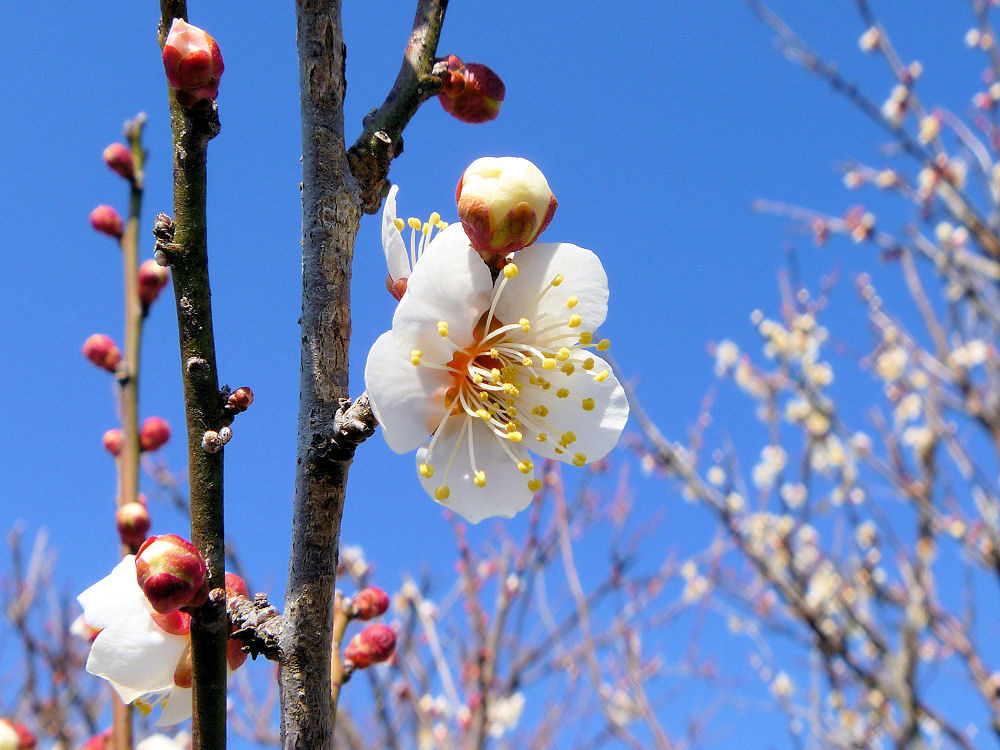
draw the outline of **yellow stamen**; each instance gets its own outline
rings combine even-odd
[[[396,230],[402,231],[406,225],[403,219],[397,217],[393,220],[394,226],[398,229]]]
[[[521,432],[515,430],[507,434],[508,439],[509,439],[513,442],[519,443],[522,442],[523,436]]]
[[[591,370],[595,366],[595,362],[594,358],[587,357],[582,364],[583,370]]]
[[[566,398],[569,394],[569,389],[565,388],[561,388],[557,390],[556,394],[558,398]]]
[[[579,340],[581,345],[585,346],[590,344],[592,340],[593,333],[589,331],[584,331],[580,333]]]
[[[518,462],[517,467],[520,472],[526,474],[530,473],[533,469],[533,462],[529,459],[525,459]]]
[[[431,229],[431,225],[428,223],[424,223],[421,228],[421,230],[422,234],[427,235],[430,233]]]
[[[571,328],[579,327],[582,322],[581,316],[577,314],[571,315],[567,325]]]
[[[571,362],[565,362],[561,368],[561,371],[567,375],[571,375],[575,370],[575,365]]]
[[[449,326],[447,322],[443,321],[439,321],[437,324],[437,328],[439,335],[443,338],[448,336],[449,330]]]
[[[535,478],[528,481],[528,486],[529,490],[533,492],[539,492],[542,488],[542,483],[541,479]]]
[[[421,362],[422,354],[421,350],[417,349],[413,349],[411,352],[410,361],[413,366],[419,366]]]
[[[475,474],[473,482],[475,486],[479,488],[484,488],[486,485],[486,476],[484,471],[479,471]]]
[[[491,416],[488,410],[484,408],[481,408],[475,411],[476,415],[482,419],[486,422],[490,422]]]
[[[542,405],[537,405],[532,408],[532,413],[540,417],[545,418],[548,414],[549,411],[546,406]]]
[[[572,462],[574,466],[580,467],[584,466],[587,462],[587,457],[583,452],[579,452],[574,454]]]
[[[524,357],[521,362],[522,365],[526,367],[530,367],[533,365],[533,361],[531,357]]]
[[[432,477],[434,472],[433,466],[428,463],[424,462],[419,465],[418,470],[419,474],[423,477],[428,479]]]
[[[561,362],[564,362],[569,359],[570,355],[570,350],[566,347],[561,347],[555,355],[555,359]]]
[[[543,357],[542,366],[545,369],[551,370],[555,369],[557,364],[556,359],[548,357],[544,358]]]
[[[557,274],[550,283],[554,287],[559,286],[563,281],[565,277],[561,274]]]
[[[567,298],[565,305],[567,308],[571,308],[575,307],[578,303],[578,298],[576,295],[572,295]]]
[[[518,323],[524,332],[530,332],[530,327],[529,320],[522,317],[518,322]]]
[[[448,486],[442,485],[436,488],[435,493],[435,497],[438,501],[442,501],[447,500],[450,495],[450,490]]]
[[[512,279],[517,275],[518,271],[517,266],[513,263],[509,263],[503,267],[503,273],[507,279]]]
[[[497,368],[492,368],[490,372],[491,381],[495,384],[499,383],[501,379],[501,371]]]
[[[607,350],[610,346],[610,341],[607,339],[602,339],[596,346],[597,351],[602,351]]]
[[[566,431],[561,437],[560,442],[568,446],[570,444],[576,441],[577,437],[574,432],[570,431]]]
[[[591,411],[596,407],[596,403],[594,398],[586,398],[582,400],[582,406],[583,410],[587,411]]]
[[[547,434],[543,432],[539,433],[536,437],[537,442],[546,442],[547,440]]]
[[[410,228],[416,230],[422,228],[422,222],[418,219],[414,217],[410,217],[408,220],[408,224]]]
[[[603,382],[607,380],[609,376],[609,372],[606,368],[593,377],[594,382],[599,382],[597,383]]]
[[[429,222],[432,226],[437,226],[441,220],[440,214],[435,211],[430,215]]]

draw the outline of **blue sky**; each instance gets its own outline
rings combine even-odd
[[[867,267],[882,275],[870,250],[840,243],[818,252],[778,221],[751,212],[754,197],[774,197],[839,213],[860,199],[844,190],[836,165],[857,157],[877,161],[881,132],[818,82],[788,64],[770,48],[770,34],[737,2],[622,2],[598,11],[564,0],[541,3],[452,2],[439,51],[490,64],[505,80],[508,95],[497,122],[471,127],[450,118],[432,101],[419,112],[405,133],[405,152],[391,168],[402,215],[454,217],[453,189],[465,165],[483,154],[530,157],[544,172],[561,205],[544,239],[574,242],[600,254],[611,283],[610,313],[604,332],[622,369],[634,377],[644,404],[668,435],[682,438],[712,377],[706,343],[725,337],[753,345],[750,311],[777,309],[776,275],[788,239],[800,246],[803,275],[812,281],[838,263],[847,274]],[[0,186],[3,362],[0,372],[0,527],[21,521],[29,535],[45,527],[59,556],[59,579],[78,591],[109,571],[115,559],[114,468],[99,443],[103,430],[116,425],[110,379],[84,361],[78,347],[97,330],[121,340],[121,269],[114,243],[90,231],[87,214],[99,202],[125,209],[125,187],[100,161],[101,149],[119,136],[122,121],[143,109],[149,114],[147,182],[142,257],[151,256],[151,217],[170,208],[169,129],[156,38],[156,3],[93,3],[83,17],[75,3],[12,4],[6,11],[0,70],[7,71]],[[219,100],[223,132],[209,147],[209,241],[218,355],[224,383],[251,386],[257,397],[226,451],[227,530],[247,558],[254,584],[280,601],[287,558],[294,463],[299,350],[300,141],[293,13],[289,2],[190,3],[191,20],[216,36],[227,64]],[[359,451],[352,471],[342,541],[364,546],[386,589],[397,586],[402,572],[429,568],[450,576],[452,535],[439,510],[420,490],[409,456],[395,456],[378,435]],[[961,43],[971,15],[963,4],[940,0],[875,4],[906,58],[920,57],[926,71],[920,91],[960,112],[966,111],[983,61]],[[348,53],[347,133],[352,139],[366,110],[380,103],[398,68],[413,13],[409,3],[345,3],[344,22]],[[803,3],[774,2],[801,34],[882,100],[892,84],[880,61],[860,55],[856,41],[863,28],[848,0]],[[367,348],[392,320],[376,217],[368,217],[358,237],[353,288],[352,393],[360,393]],[[183,423],[175,324],[168,294],[150,315],[144,347],[141,415],[162,414],[178,431]],[[640,482],[637,506],[642,513],[665,508],[672,528],[687,528],[684,540],[666,534],[647,561],[654,566],[673,544],[688,554],[714,530],[704,513],[683,504],[667,486]],[[731,727],[760,727],[763,746],[785,743],[780,721],[751,716],[734,717]],[[183,531],[183,525],[151,491],[154,532]],[[185,466],[182,440],[174,439],[163,452],[173,469]],[[746,409],[726,423],[738,435],[753,415]],[[745,660],[745,643],[719,652],[735,664]],[[12,641],[0,636],[0,666],[11,659]],[[469,534],[488,535],[487,521]]]

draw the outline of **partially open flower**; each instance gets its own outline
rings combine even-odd
[[[85,357],[94,365],[113,373],[121,360],[121,353],[111,338],[105,334],[93,334],[85,340],[81,350]]]
[[[158,297],[161,291],[169,281],[169,272],[167,268],[160,266],[153,258],[143,262],[138,269],[137,280],[140,302],[147,307],[152,304]]]
[[[433,212],[426,222],[412,216],[407,222],[397,216],[396,198],[398,191],[398,185],[393,185],[390,189],[384,203],[382,218],[382,242],[388,270],[386,285],[387,289],[397,301],[401,299],[407,288],[407,281],[413,269],[437,231],[445,229],[449,224],[441,220],[440,214]],[[404,241],[402,233],[407,226],[410,228],[410,244],[409,249]]]
[[[357,593],[351,600],[354,616],[361,620],[368,620],[386,613],[389,606],[389,597],[385,591],[377,587],[368,587]]]
[[[450,55],[446,58],[447,70],[443,77],[443,84],[439,97],[439,101],[447,112],[463,122],[475,124],[486,122],[494,119],[498,116],[501,104],[505,96],[505,86],[497,74],[485,65],[478,63],[464,63],[458,56]]]
[[[135,167],[133,158],[128,146],[119,142],[115,142],[106,147],[103,153],[103,158],[106,164],[110,169],[124,178],[131,181],[135,176]]]
[[[191,108],[199,102],[217,99],[220,80],[224,69],[223,59],[218,44],[207,32],[178,18],[174,18],[161,55],[169,85],[176,90],[178,102],[185,108]]]
[[[141,428],[139,438],[142,451],[151,452],[156,451],[169,441],[171,433],[169,425],[163,418],[156,416],[145,419]]]
[[[484,157],[474,161],[465,171],[457,186],[456,195],[459,216],[471,244],[489,264],[493,265],[509,253],[518,251],[534,242],[551,221],[558,204],[542,172],[529,160],[517,157]]]
[[[377,663],[385,661],[393,655],[396,645],[396,632],[390,627],[379,623],[370,625],[352,638],[344,652],[344,660],[356,669],[363,669]]]
[[[151,526],[151,519],[148,509],[142,504],[138,502],[129,502],[119,507],[116,513],[116,524],[122,543],[134,548],[142,545]]]
[[[97,231],[118,239],[122,237],[124,230],[124,224],[122,219],[118,212],[110,205],[103,204],[96,207],[90,214],[90,222],[93,228]]]
[[[201,605],[207,596],[207,570],[205,562],[195,546],[188,541],[174,534],[149,537],[140,548],[135,558],[135,569],[138,583],[153,609],[162,614],[169,614],[183,607]]]

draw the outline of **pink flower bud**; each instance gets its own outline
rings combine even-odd
[[[502,257],[532,244],[551,221],[558,204],[542,172],[530,161],[517,157],[485,157],[476,160],[466,169],[455,190],[459,217],[473,247],[489,261],[487,256]]]
[[[103,447],[114,456],[118,456],[121,451],[123,443],[123,431],[117,428],[113,428],[106,431],[102,438]]]
[[[393,655],[396,645],[396,634],[392,628],[380,623],[368,626],[352,638],[344,652],[344,660],[356,669],[363,669],[377,663],[385,661]]]
[[[113,171],[125,179],[130,181],[134,179],[135,175],[135,167],[132,155],[130,150],[126,145],[119,142],[115,142],[106,147],[103,153],[103,158],[107,166]]]
[[[227,405],[233,410],[237,412],[244,412],[253,403],[254,395],[252,390],[248,387],[241,387],[233,391],[227,400]]]
[[[102,204],[95,208],[90,215],[90,223],[95,230],[118,239],[123,235],[124,225],[122,218],[114,208],[110,205]]]
[[[171,433],[169,424],[163,419],[157,416],[146,418],[141,428],[139,438],[142,451],[148,452],[152,452],[157,450],[169,441]]]
[[[206,600],[208,592],[206,564],[195,546],[190,542],[174,534],[150,536],[140,548],[135,559],[137,580],[153,609],[162,614],[170,614],[183,607],[200,605]]]
[[[249,597],[249,592],[246,583],[239,575],[226,571],[225,576],[225,586],[227,599],[237,596]],[[229,668],[234,671],[240,667],[246,660],[248,653],[243,651],[241,642],[235,639],[230,639],[227,643],[227,660]],[[230,626],[229,632],[233,633],[234,627]]]
[[[17,721],[6,719],[0,719],[0,750],[31,750],[36,747],[36,739],[34,734],[23,724]]]
[[[168,269],[160,265],[154,260],[150,259],[143,262],[138,269],[137,280],[140,301],[146,307],[152,304],[158,297],[161,291],[170,279]]]
[[[443,86],[438,98],[446,111],[461,121],[474,124],[486,122],[497,118],[505,93],[505,87],[500,78],[486,65],[475,63],[464,64],[458,56],[449,55],[447,59],[448,69],[443,76]]]
[[[227,598],[238,596],[249,598],[249,592],[246,582],[237,574],[227,571],[224,578]]]
[[[389,597],[385,591],[377,587],[368,587],[361,591],[352,598],[353,613],[356,618],[362,620],[368,620],[386,613],[389,606]]]
[[[111,738],[112,730],[109,728],[98,734],[93,736],[87,740],[81,748],[81,750],[109,750],[112,746],[112,740]]]
[[[119,507],[116,513],[116,524],[122,543],[131,547],[137,547],[143,544],[151,525],[151,519],[148,509],[142,504],[138,502],[129,502]]]
[[[177,91],[178,102],[185,108],[191,108],[200,101],[217,99],[220,80],[224,69],[222,56],[218,45],[214,39],[202,29],[192,25],[179,18],[174,18],[163,49],[162,58],[169,86]]]
[[[121,353],[111,338],[104,334],[94,334],[87,338],[82,347],[82,352],[87,359],[95,365],[110,372],[114,372],[121,359]]]

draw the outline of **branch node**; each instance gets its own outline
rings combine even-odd
[[[232,631],[229,637],[241,642],[241,649],[255,659],[261,654],[271,660],[280,661],[282,654],[280,647],[280,639],[285,627],[285,620],[277,610],[270,604],[266,593],[255,593],[252,602],[242,596],[231,597],[227,603],[227,610]]]

